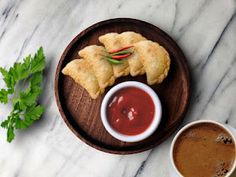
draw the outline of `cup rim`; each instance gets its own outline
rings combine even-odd
[[[102,102],[100,110],[100,114],[102,122],[103,125],[108,132],[110,134],[115,138],[122,141],[127,142],[137,142],[145,139],[151,135],[156,130],[160,123],[162,115],[162,108],[160,100],[157,94],[152,88],[145,84],[140,82],[134,81],[127,81],[119,84],[118,84],[109,90],[105,96]],[[119,90],[128,87],[135,87],[140,89],[147,93],[151,98],[154,104],[155,111],[153,120],[152,121],[148,128],[143,132],[139,134],[135,135],[128,135],[122,134],[113,129],[109,123],[108,120],[106,113],[107,106],[110,99],[113,95],[115,93]]]
[[[180,177],[184,177],[180,172],[176,166],[174,160],[173,154],[174,146],[176,142],[176,141],[181,134],[186,130],[191,127],[198,124],[205,123],[210,123],[215,124],[219,126],[224,129],[227,133],[229,133],[233,140],[235,145],[235,154],[236,152],[236,139],[232,132],[223,124],[216,121],[210,120],[198,120],[187,124],[179,130],[172,141],[170,149],[170,153],[171,164],[175,171]],[[236,167],[236,156],[234,162],[234,163],[231,169],[227,174],[225,177],[230,177],[234,171]]]

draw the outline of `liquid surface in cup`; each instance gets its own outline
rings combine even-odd
[[[129,135],[137,135],[144,132],[151,124],[154,118],[155,111],[155,107],[152,99],[150,95],[144,91],[138,88],[134,87],[129,87],[118,90],[115,94],[114,92],[114,94],[109,101],[107,109],[107,113],[108,121],[112,128],[118,132],[122,134]]]
[[[177,168],[181,174],[185,177],[224,177],[230,171],[233,166],[235,159],[235,144],[232,137],[226,130],[219,126],[215,124],[211,123],[199,123],[188,128],[178,137],[174,146],[173,153],[174,162]]]

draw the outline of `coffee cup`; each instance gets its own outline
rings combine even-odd
[[[197,160],[194,162],[193,160],[192,166],[196,165],[196,164],[198,160],[200,165],[202,163],[200,163],[201,153],[205,150],[210,150],[210,147],[215,144],[213,142],[209,147],[203,145],[207,145],[208,139],[210,139],[210,136],[206,133],[207,137],[203,137],[202,133],[200,137],[200,132],[201,127],[206,126],[205,130],[201,132],[203,133],[208,131],[210,132],[211,127],[214,128],[215,126],[215,132],[217,128],[222,129],[222,133],[226,134],[224,138],[223,134],[219,134],[219,138],[217,137],[215,141],[217,142],[215,143],[218,147],[223,148],[227,146],[227,148],[231,149],[232,153],[230,155],[228,154],[233,160],[230,167],[224,169],[221,171],[216,171],[216,175],[220,176],[229,177],[233,174],[236,167],[236,143],[235,145],[236,140],[234,135],[231,128],[230,130],[227,126],[212,120],[199,120],[188,124],[181,129],[179,131],[175,136],[171,144],[170,153],[170,161],[171,169],[173,170],[175,175],[181,177],[187,177],[191,175],[183,175],[183,170],[182,172],[180,168],[178,168],[179,164],[176,163],[179,163],[175,160],[180,157],[181,157],[181,154],[177,157],[176,153],[182,153],[181,152],[181,147],[183,151],[183,147],[189,147],[186,145],[188,140],[186,139],[193,138],[188,142],[191,142],[190,147],[187,151],[188,156],[186,156],[181,160],[186,160],[186,163],[182,163],[181,165],[187,164],[186,167],[188,166],[191,168],[191,160],[187,162],[187,158],[192,155],[189,155],[189,153],[194,152],[194,149],[198,151],[198,147],[199,143],[202,145],[199,149],[199,152],[195,152],[193,157]],[[221,145],[217,145],[218,141],[222,141]],[[181,141],[183,142],[186,141],[185,144],[180,145]],[[186,172],[191,173],[191,169]],[[196,131],[192,129],[198,129],[199,131]],[[207,162],[205,161],[201,162],[203,163],[203,164]],[[204,142],[201,143],[201,141],[206,141]],[[216,156],[219,155],[217,152]],[[199,132],[199,135],[196,134]],[[209,168],[210,171],[212,169],[210,168]],[[205,146],[206,149],[204,149]],[[206,129],[208,128],[209,130]],[[203,149],[201,150],[202,147]],[[212,153],[214,152],[213,150]]]

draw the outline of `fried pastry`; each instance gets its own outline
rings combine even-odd
[[[120,35],[117,33],[108,33],[99,37],[99,41],[103,44],[108,52],[110,52],[121,48],[122,46],[118,37]],[[123,76],[125,76],[129,74],[129,65],[127,59],[124,59],[122,64],[117,65],[113,65],[113,69],[114,75],[116,78]]]
[[[98,81],[99,86],[103,89],[106,88],[106,87],[114,84],[115,78],[113,72],[113,68],[111,64],[104,58],[105,52],[106,52],[104,47],[103,46],[91,45],[92,46],[88,46],[83,49],[79,51],[79,55],[86,60],[87,60],[92,67],[93,70]]]
[[[85,88],[91,97],[91,98],[96,99],[99,95],[103,93],[106,87],[114,84],[116,78],[130,74],[131,76],[135,76],[140,75],[146,73],[147,81],[148,85],[158,84],[162,82],[167,75],[170,68],[170,58],[168,53],[165,48],[159,45],[158,43],[148,40],[140,34],[131,31],[127,31],[120,34],[116,33],[109,33],[99,37],[99,41],[104,44],[104,46],[90,45],[79,51],[79,55],[80,55],[82,59],[76,59],[67,64],[65,68],[63,68],[62,73],[69,76],[74,79],[76,83],[80,84],[84,88]]]
[[[63,68],[62,73],[71,77],[75,82],[79,84],[84,88],[85,88],[91,97],[91,98],[96,99],[100,94],[104,92],[104,89],[101,89],[99,86],[98,81],[91,67],[87,61],[88,60],[80,59],[75,59],[67,64],[65,68]]]
[[[128,58],[129,67],[130,71],[130,75],[133,76],[141,75],[145,73],[145,71],[142,62],[141,63],[140,58],[134,46],[133,50],[133,54]],[[147,39],[141,35],[141,34],[130,31],[126,31],[128,32],[124,32],[120,34],[119,34],[118,38],[119,38],[121,45],[121,47],[131,46],[131,45],[140,41],[143,41]]]
[[[147,83],[150,85],[152,85],[156,83],[161,83],[166,76],[167,76],[170,66],[170,58],[168,52],[161,46],[158,43],[147,40],[148,41],[142,41],[135,44],[134,45],[141,59],[142,64],[143,62],[144,67],[147,77]]]

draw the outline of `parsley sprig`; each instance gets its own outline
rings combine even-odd
[[[34,121],[40,118],[44,111],[44,107],[37,103],[39,95],[41,94],[41,84],[43,80],[43,72],[46,63],[44,54],[42,46],[40,47],[37,52],[33,57],[30,55],[25,58],[22,63],[18,62],[14,63],[14,65],[7,70],[1,67],[0,66],[0,71],[6,84],[7,89],[0,89],[0,102],[6,104],[9,100],[9,95],[13,95],[12,100],[11,98],[12,104],[12,110],[8,116],[6,120],[1,123],[1,127],[6,128],[7,130],[7,141],[10,142],[14,139],[15,135],[14,130],[17,129],[25,129],[29,127]]]

